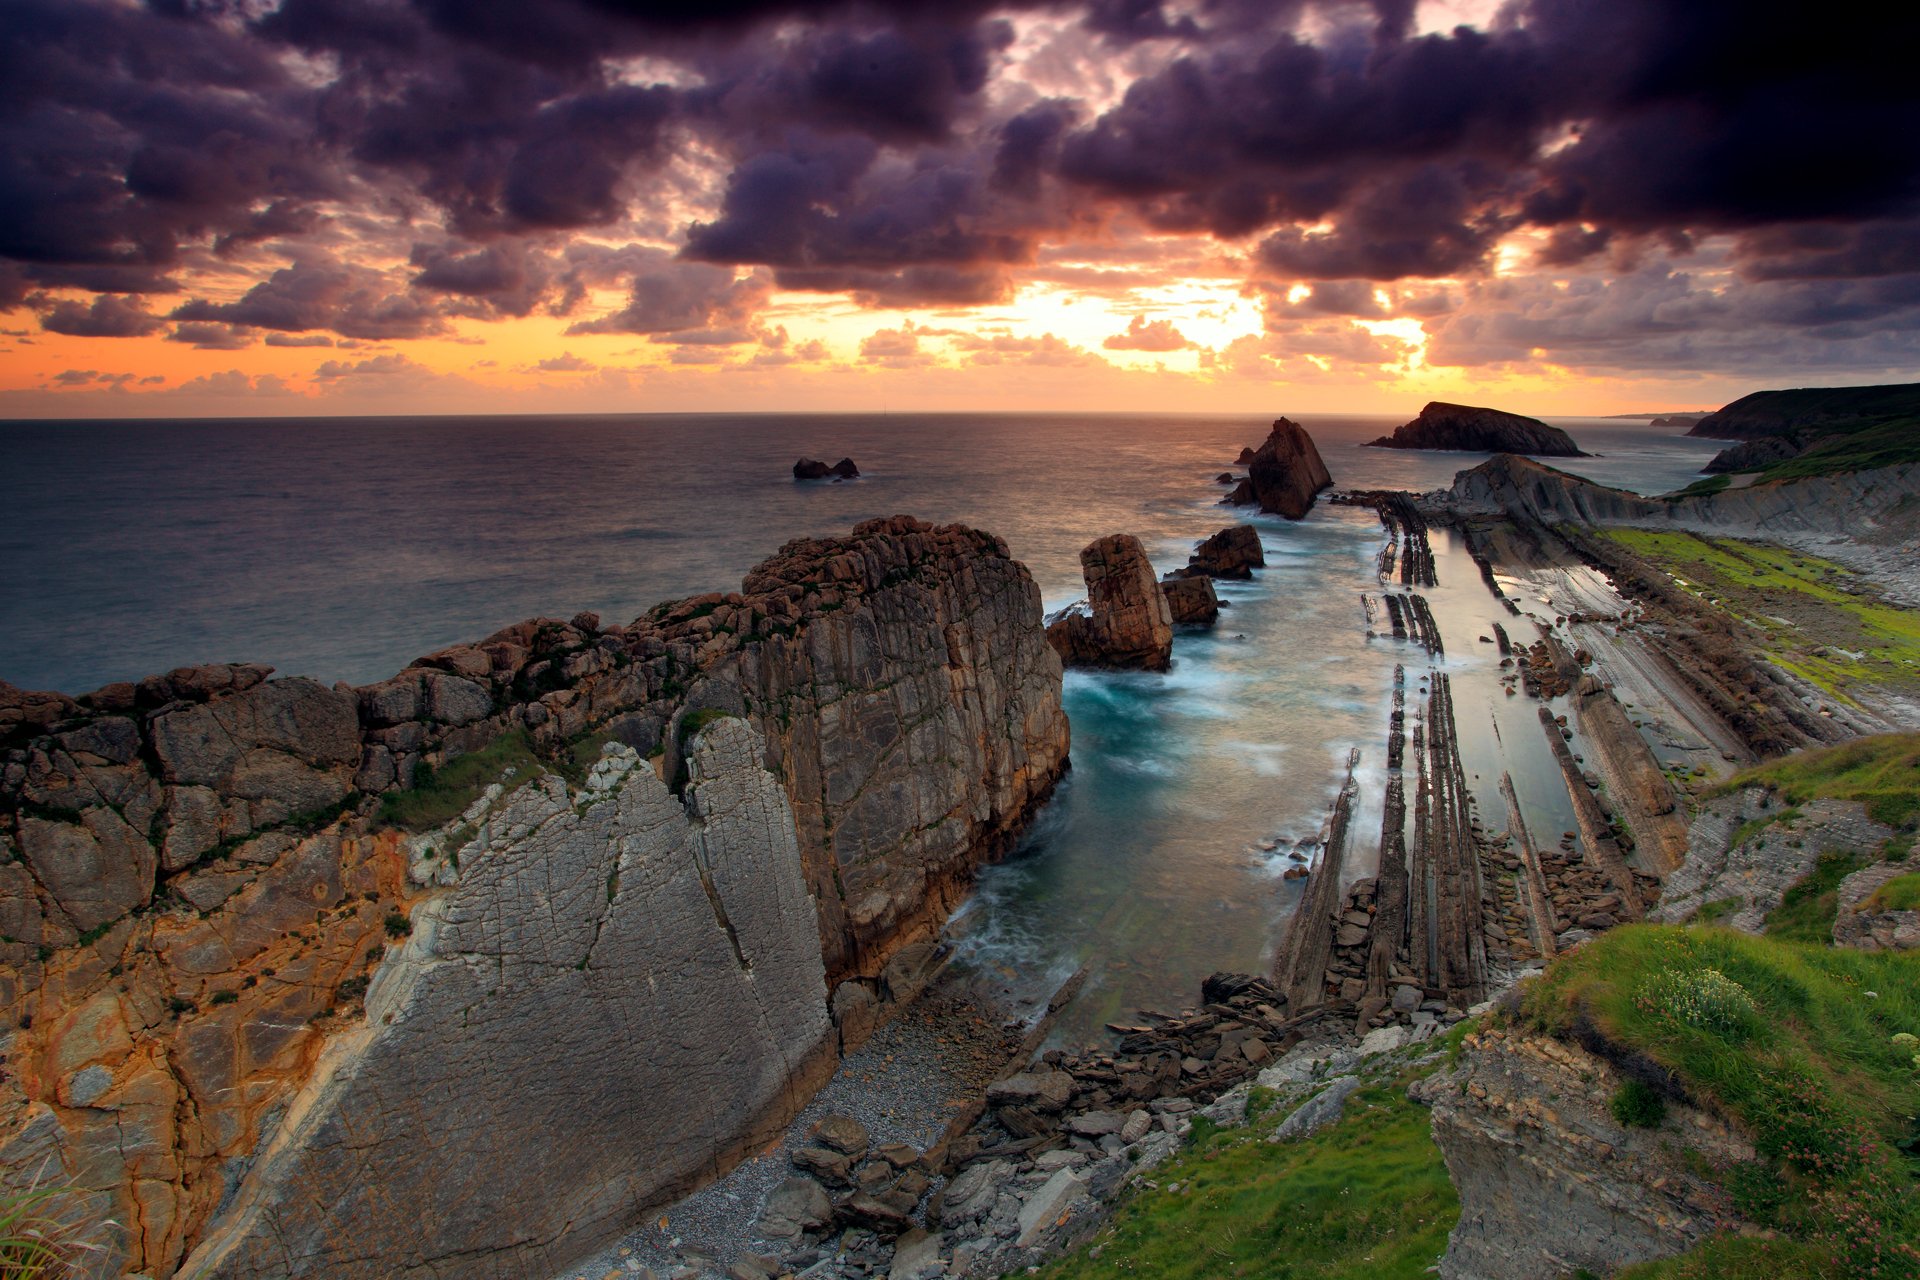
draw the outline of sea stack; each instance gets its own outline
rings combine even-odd
[[[1370,441],[1366,447],[1421,450],[1508,453],[1535,456],[1568,457],[1590,456],[1579,449],[1568,434],[1537,419],[1490,408],[1476,407],[1435,401],[1427,404],[1415,419],[1397,428],[1392,434]]]
[[[1138,537],[1117,533],[1099,539],[1085,547],[1080,555],[1092,614],[1072,613],[1053,621],[1045,635],[1066,665],[1163,671],[1170,666],[1173,622],[1171,610]]]
[[[1261,509],[1295,521],[1305,517],[1318,493],[1332,485],[1332,479],[1311,437],[1301,426],[1284,417],[1275,421],[1268,439],[1254,452],[1241,451],[1250,473],[1223,502],[1232,505],[1257,504]]]

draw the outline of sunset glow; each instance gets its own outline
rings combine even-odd
[[[1887,97],[1854,49],[1757,28],[1800,68],[1762,87],[1781,59],[1714,53],[1718,7],[1631,6],[1601,17],[1560,3],[1379,5],[959,6],[933,17],[872,6],[735,5],[710,20],[644,5],[570,3],[498,21],[402,3],[349,9],[320,0],[143,7],[102,1],[13,6],[6,65],[35,68],[29,91],[5,102],[0,224],[0,415],[31,416],[938,408],[1395,411],[1436,395],[1500,401],[1534,412],[1597,413],[1716,405],[1754,382],[1867,381],[1911,373],[1920,325],[1912,256],[1914,104]],[[1754,95],[1763,89],[1802,122],[1776,139]],[[1676,50],[1692,59],[1685,84],[1659,82]],[[1821,140],[1847,137],[1844,162]],[[1765,181],[1741,167],[1764,154]]]

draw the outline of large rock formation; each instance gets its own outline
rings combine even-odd
[[[1206,576],[1184,576],[1170,575],[1159,584],[1174,623],[1182,625],[1212,626],[1218,619],[1220,604],[1211,578]]]
[[[1294,521],[1305,517],[1318,493],[1332,485],[1332,479],[1311,437],[1301,426],[1283,417],[1275,421],[1269,436],[1255,452],[1242,451],[1241,459],[1249,468],[1249,475],[1222,501],[1229,505],[1258,505],[1261,510],[1276,513]]]
[[[844,458],[831,466],[819,460],[802,458],[794,464],[793,475],[796,480],[810,480],[831,478],[850,479],[858,478],[861,472],[851,458]]]
[[[1440,1264],[1442,1280],[1532,1280],[1584,1270],[1605,1276],[1633,1262],[1670,1256],[1737,1222],[1731,1202],[1702,1172],[1755,1158],[1751,1142],[1712,1113],[1669,1097],[1666,1117],[1655,1129],[1626,1129],[1610,1114],[1610,1100],[1623,1081],[1622,1066],[1580,1045],[1497,1026],[1468,1037],[1457,1065],[1418,1084],[1418,1096],[1433,1107],[1433,1132],[1460,1200],[1461,1214]]]
[[[1226,579],[1251,579],[1253,569],[1265,566],[1264,554],[1258,532],[1252,525],[1242,524],[1224,529],[1197,544],[1187,566],[1168,576],[1194,577],[1199,576]]]
[[[1734,445],[1718,453],[1701,468],[1703,472],[1710,475],[1738,473],[1761,470],[1778,463],[1790,460],[1801,453],[1801,447],[1783,437],[1763,437]]]
[[[857,1043],[886,999],[910,992],[928,940],[982,862],[1005,849],[1066,767],[1067,728],[1033,579],[990,534],[896,518],[863,524],[848,538],[790,543],[733,592],[666,603],[626,626],[538,619],[424,658],[394,679],[356,690],[267,677],[264,667],[195,667],[74,699],[0,688],[0,1002],[9,1031],[0,1040],[0,1179],[70,1179],[114,1231],[110,1267],[167,1275],[198,1245],[212,1275],[526,1274],[594,1247],[656,1199],[711,1173],[800,1104],[839,1044]],[[529,786],[411,839],[383,819],[381,792],[396,792],[482,747]]]
[[[266,1280],[290,1276],[515,1277],[568,1264],[584,1239],[608,1239],[630,1226],[636,1208],[693,1185],[769,1139],[832,1071],[835,1047],[814,918],[785,795],[762,763],[765,741],[741,719],[724,717],[697,734],[684,795],[675,797],[632,749],[614,745],[579,792],[550,775],[489,806],[460,856],[453,885],[415,908],[411,935],[386,959],[365,996],[365,1024],[329,1046],[184,1273]]]
[[[1652,498],[1600,485],[1515,455],[1504,453],[1456,476],[1452,488],[1423,496],[1422,504],[1429,512],[1453,515],[1502,514],[1546,524],[1617,524],[1741,533],[1756,536],[1802,533],[1843,534],[1856,539],[1912,537],[1916,528],[1915,496],[1920,493],[1920,464],[1911,463],[1864,471],[1757,484],[1706,494]]]
[[[1564,431],[1533,418],[1494,409],[1430,401],[1415,419],[1397,428],[1391,435],[1368,442],[1368,447],[1426,450],[1508,453],[1544,456],[1587,457]]]
[[[1920,415],[1920,383],[1849,387],[1767,390],[1748,394],[1699,419],[1687,433],[1691,437],[1736,440],[1754,440],[1769,437],[1785,437],[1801,443],[1873,420]]]
[[[1047,627],[1046,638],[1067,665],[1164,670],[1170,665],[1173,621],[1168,603],[1139,539],[1131,535],[1117,534],[1098,539],[1082,550],[1083,576],[1088,588],[1090,613],[1070,612]]]

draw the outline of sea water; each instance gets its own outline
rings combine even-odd
[[[1078,550],[1114,531],[1138,534],[1161,571],[1182,565],[1194,541],[1243,518],[1259,527],[1269,566],[1252,581],[1217,584],[1227,608],[1213,631],[1181,631],[1166,675],[1069,672],[1065,684],[1074,769],[1017,852],[989,871],[952,925],[962,964],[1014,996],[1033,996],[1085,963],[1092,977],[1064,1032],[1083,1033],[1139,1007],[1190,1004],[1201,976],[1266,964],[1291,911],[1287,851],[1317,834],[1354,746],[1362,750],[1356,849],[1378,830],[1379,775],[1391,673],[1404,648],[1368,638],[1359,593],[1373,589],[1381,529],[1370,511],[1321,505],[1302,523],[1221,507],[1217,476],[1270,425],[1258,416],[939,414],[360,419],[0,424],[0,680],[75,693],[192,662],[258,661],[330,682],[380,680],[422,654],[536,615],[630,620],[664,597],[735,588],[746,571],[789,538],[841,534],[863,519],[900,513],[999,533],[1033,572],[1049,610],[1083,596]],[[1601,482],[1655,494],[1685,485],[1716,446],[1621,419],[1553,419],[1596,457],[1555,464]],[[1485,456],[1364,449],[1398,421],[1381,417],[1302,415],[1339,487],[1436,489]],[[790,468],[799,456],[858,462],[859,481],[794,483]],[[1442,537],[1440,596],[1480,590],[1470,562]],[[1457,687],[1464,736],[1499,730]],[[1447,659],[1494,691],[1489,655],[1468,652]],[[1478,778],[1484,813],[1497,799],[1497,778]]]

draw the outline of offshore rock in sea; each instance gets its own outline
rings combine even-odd
[[[1258,532],[1252,525],[1242,524],[1223,529],[1199,543],[1186,566],[1169,576],[1250,579],[1253,569],[1265,566],[1264,555]]]
[[[1213,626],[1218,619],[1220,604],[1211,578],[1206,576],[1190,576],[1170,575],[1159,584],[1175,624]]]
[[[1506,453],[1540,456],[1587,457],[1566,433],[1537,419],[1490,408],[1468,406],[1438,401],[1428,403],[1414,420],[1399,427],[1392,434],[1369,442],[1367,447],[1422,450]]]
[[[1170,608],[1138,537],[1118,533],[1097,540],[1082,550],[1083,576],[1088,588],[1091,614],[1068,614],[1047,627],[1046,638],[1067,665],[1164,670],[1170,665],[1173,620]]]
[[[1301,426],[1284,417],[1275,421],[1267,441],[1249,455],[1243,450],[1250,473],[1223,502],[1232,505],[1256,504],[1262,509],[1296,521],[1305,517],[1318,493],[1334,483],[1312,439]]]
[[[540,618],[426,656],[392,679],[358,689],[269,676],[265,667],[196,667],[75,698],[0,688],[0,1026],[0,1177],[60,1176],[109,1227],[102,1272],[171,1275],[196,1251],[206,1279],[550,1274],[618,1235],[648,1206],[715,1175],[790,1119],[845,1050],[923,979],[935,933],[983,863],[1008,848],[1066,768],[1068,728],[1033,577],[992,534],[898,517],[862,523],[848,537],[790,542],[731,591],[666,602],[624,626]],[[491,746],[499,763],[453,800],[467,809],[417,834],[396,829],[381,807],[432,795],[404,790]]]
[[[831,477],[843,479],[859,478],[860,473],[858,468],[851,458],[844,458],[832,466],[817,460],[802,458],[794,464],[793,475],[796,480],[825,479]]]

